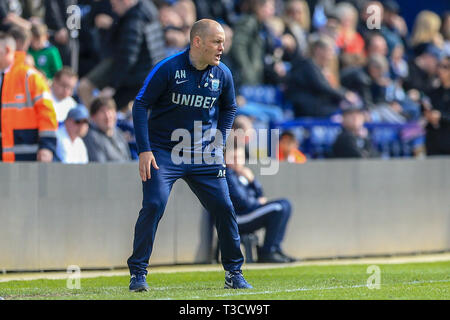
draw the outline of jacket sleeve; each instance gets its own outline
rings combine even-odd
[[[226,144],[227,136],[231,129],[233,124],[236,112],[237,106],[235,97],[235,93],[234,84],[231,72],[226,66],[225,71],[225,81],[224,86],[221,97],[220,96],[219,114],[217,126],[217,129],[221,132],[223,140],[223,147]]]
[[[136,97],[132,108],[133,124],[134,125],[138,154],[142,152],[151,151],[151,148],[148,131],[148,113],[158,100],[162,93],[166,90],[168,82],[168,70],[163,66],[164,60],[156,65],[148,75],[143,86]]]
[[[236,214],[244,214],[254,209],[259,206],[258,200],[253,196],[251,192],[248,192],[248,186],[243,185],[239,180],[238,176],[233,172],[229,169],[227,169],[226,177],[230,193],[230,197],[235,208]]]
[[[50,30],[57,31],[61,29],[66,27],[65,24],[65,14],[64,16],[62,7],[66,8],[63,3],[59,1],[49,0],[45,0],[45,23],[48,27]]]
[[[255,178],[249,185],[254,191],[255,192],[255,196],[256,198],[263,197],[263,189],[261,183]]]
[[[37,117],[38,125],[38,131],[39,141],[38,139],[39,149],[48,149],[56,153],[56,133],[58,126],[56,115],[51,98],[50,92],[48,86],[44,77],[37,72],[31,70],[27,79],[29,88],[30,96],[32,100]]]

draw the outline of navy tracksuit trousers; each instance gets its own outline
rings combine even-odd
[[[267,253],[281,250],[281,244],[284,238],[288,221],[291,215],[292,208],[290,202],[286,199],[281,199],[275,200],[262,205],[248,213],[240,215],[237,215],[237,220],[239,228],[241,234],[250,233],[255,231],[261,228],[265,228],[265,236],[264,243],[261,249],[261,253]]]
[[[219,170],[225,170],[224,166],[220,164],[174,164],[171,159],[171,154],[169,150],[156,149],[152,151],[160,170],[151,168],[151,178],[143,183],[143,203],[135,227],[133,251],[127,262],[131,274],[147,274],[148,263],[151,255],[157,228],[166,206],[170,192],[175,181],[180,178],[184,179],[202,204],[215,218],[220,247],[222,254],[222,263],[225,270],[230,271],[240,270],[244,260],[240,247],[240,237],[234,208],[230,198],[226,179],[223,175],[219,174]]]

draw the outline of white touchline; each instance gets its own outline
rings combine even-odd
[[[358,288],[362,288],[367,287],[367,284],[360,284],[362,285],[344,286],[325,287],[309,288],[298,288],[282,290],[268,290],[255,292],[253,291],[246,291],[232,292],[224,294],[213,295],[210,297],[224,297],[242,295],[270,294],[275,293],[292,292],[309,291],[326,290],[347,289]],[[417,284],[421,284],[441,282],[450,282],[450,278],[445,280],[440,280],[418,281],[406,282],[392,283],[381,285],[386,286],[400,284],[400,285]],[[192,299],[200,299],[203,297],[196,296],[192,297],[186,298],[187,300]]]

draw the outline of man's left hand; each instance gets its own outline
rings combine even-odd
[[[37,155],[37,161],[40,162],[52,162],[53,160],[53,153],[51,150],[47,149],[39,149]]]

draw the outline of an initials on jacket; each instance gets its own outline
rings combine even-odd
[[[194,107],[211,108],[214,104],[217,98],[215,97],[196,95],[185,94],[175,93],[173,91],[172,96],[172,103],[175,104],[186,106]]]

